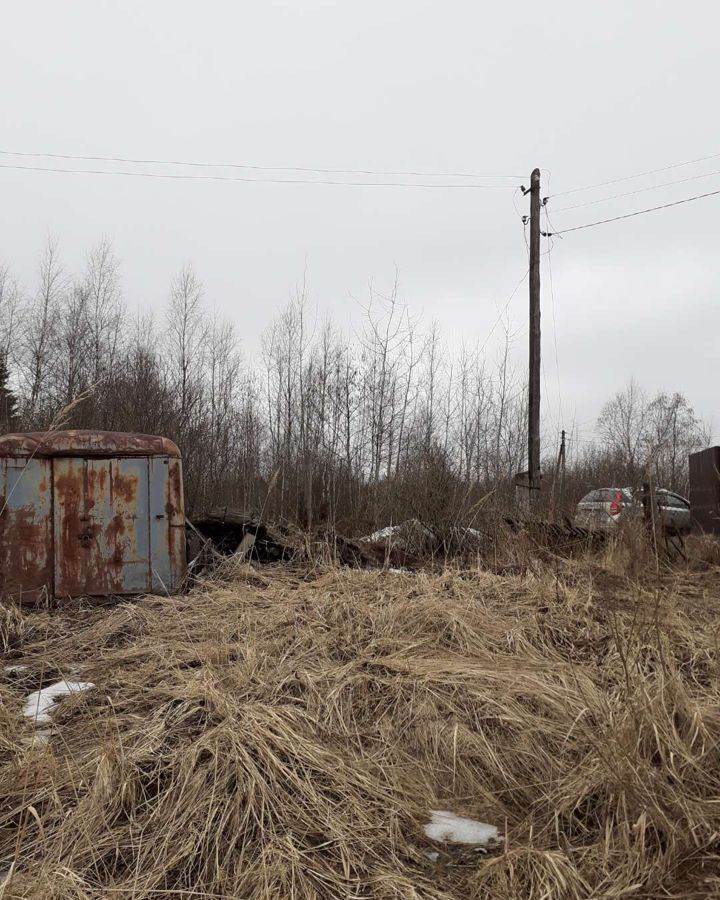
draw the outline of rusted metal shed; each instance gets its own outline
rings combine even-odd
[[[77,430],[48,433],[10,434],[0,437],[0,594],[31,602],[42,598],[170,593],[179,590],[185,571],[185,529],[181,456],[175,443],[165,438],[134,433]]]

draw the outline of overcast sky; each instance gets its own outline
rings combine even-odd
[[[67,0],[63,3],[4,0],[0,33],[0,150],[317,168],[399,170],[523,175],[540,166],[543,196],[720,152],[720,119],[717,115],[719,6],[716,1],[663,4],[646,0],[493,3],[408,0],[350,2],[219,2]],[[209,303],[237,322],[247,355],[256,351],[260,334],[306,274],[311,298],[344,327],[373,285],[388,290],[398,270],[401,298],[428,322],[437,318],[450,342],[484,340],[527,265],[522,228],[511,189],[417,189],[261,184],[53,174],[0,168],[0,257],[31,288],[47,231],[57,236],[67,268],[80,269],[86,251],[105,233],[122,261],[124,293],[130,307],[162,309],[171,277],[190,260],[204,283]],[[576,420],[588,436],[602,402],[634,376],[647,390],[681,390],[702,415],[720,427],[717,373],[720,196],[556,238],[551,256],[560,392],[557,379],[548,260],[543,258],[543,340],[547,393],[542,401],[547,431]],[[561,213],[561,207],[720,170],[720,155],[699,164],[549,200],[550,217],[557,230],[720,188],[720,174]],[[527,285],[510,304],[518,362],[526,356]],[[83,164],[2,156],[0,163],[82,168]],[[145,165],[135,170],[200,173]],[[495,337],[486,345],[490,357],[498,351]],[[518,212],[527,211],[527,200],[516,196]],[[261,173],[214,170],[235,177]],[[264,177],[306,177],[286,172]]]

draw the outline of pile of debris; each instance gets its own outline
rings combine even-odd
[[[188,539],[188,550],[189,570],[195,574],[211,565],[218,557],[234,556],[240,559],[250,559],[265,563],[291,560],[297,553],[298,548],[291,543],[289,536],[276,527],[272,527],[258,518],[249,516],[235,509],[223,507],[213,509],[189,522]]]
[[[535,550],[546,549],[568,554],[600,546],[606,539],[605,535],[565,524],[522,520],[509,517],[495,517],[475,522],[472,527],[455,524],[440,526],[431,525],[414,518],[390,525],[358,538],[350,538],[332,531],[310,535],[278,525],[272,525],[236,509],[224,507],[213,509],[189,522],[188,545],[189,570],[194,575],[206,570],[224,557],[267,563],[286,561],[320,560],[355,568],[421,569],[454,560],[474,565],[488,563],[497,564],[498,552],[510,535],[522,534],[529,546]]]

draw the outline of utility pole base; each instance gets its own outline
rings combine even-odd
[[[528,472],[522,472],[516,474],[514,483],[515,487],[515,502],[518,512],[527,518],[532,516],[536,502],[539,497],[540,483],[540,473],[537,473],[535,480],[531,481],[530,476]]]

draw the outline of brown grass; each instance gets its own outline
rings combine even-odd
[[[102,610],[31,613],[33,628],[21,650],[36,682],[71,673],[96,684],[97,690],[65,700],[56,711],[57,732],[48,746],[26,746],[31,726],[20,721],[20,687],[4,685],[0,724],[13,720],[0,778],[0,869],[8,872],[0,898],[205,897],[269,898],[636,898],[713,896],[720,892],[720,704],[718,646],[720,584],[714,571],[662,573],[645,581],[623,577],[621,557],[608,553],[604,563],[564,559],[533,566],[522,578],[476,572],[404,575],[331,569],[297,573],[237,566],[230,581],[209,583],[180,599],[151,599]],[[422,829],[430,808],[451,809],[497,825],[506,838],[504,850],[487,853],[442,846],[438,862],[430,862]]]
[[[0,652],[5,656],[19,643],[25,635],[26,630],[28,626],[26,621],[18,607],[13,604],[0,602]]]

